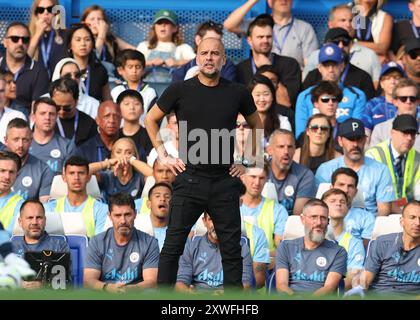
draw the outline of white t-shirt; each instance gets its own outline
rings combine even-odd
[[[172,42],[164,42],[158,41],[157,45],[153,50],[148,48],[149,41],[143,41],[138,45],[137,50],[143,53],[147,61],[152,51],[156,51],[168,53],[174,53],[174,60],[191,60],[196,57],[193,48],[189,45],[185,43],[177,46]]]

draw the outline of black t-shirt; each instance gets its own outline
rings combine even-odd
[[[140,127],[140,128],[134,135],[130,136],[124,134],[123,129],[120,129],[119,135],[122,139],[122,137],[127,137],[132,139],[136,145],[137,151],[138,151],[140,156],[140,160],[144,161],[148,160],[145,158],[149,155],[150,151],[154,148],[149,137],[146,130],[142,127]]]
[[[179,154],[181,159],[190,166],[202,169],[218,169],[229,166],[233,161],[234,140],[237,115],[240,113],[246,117],[257,111],[252,96],[244,86],[221,78],[217,86],[209,87],[200,83],[197,76],[186,81],[173,83],[165,90],[157,102],[160,109],[167,114],[175,112],[178,121],[179,133]],[[231,135],[229,153],[227,150],[227,139],[221,139],[219,130],[227,129]],[[213,136],[210,135],[213,128]],[[226,149],[223,153],[222,149]]]
[[[76,137],[75,141],[76,147],[98,134],[96,122],[88,115],[82,111],[78,111],[79,115],[79,118],[76,131]],[[69,119],[60,119],[60,123],[62,124],[63,130],[66,138],[72,139],[74,135],[75,117]],[[61,134],[57,124],[56,123],[55,130],[56,133]]]
[[[416,36],[413,29],[413,26],[410,20],[402,20],[395,23],[394,22],[392,34],[391,50],[396,54],[400,47],[408,41],[416,38]],[[418,34],[420,34],[420,25],[419,27],[415,27],[415,30],[416,28]]]
[[[350,63],[347,75],[344,81],[344,84],[347,88],[353,86],[361,90],[365,93],[367,101],[375,97],[375,93],[376,93],[371,76],[365,71]],[[307,90],[306,89],[317,84],[322,80],[322,76],[318,69],[314,69],[308,73],[303,83],[303,90]]]
[[[103,101],[103,94],[102,89],[108,82],[108,74],[106,68],[102,64],[97,62],[89,63],[90,71],[90,75],[88,92],[90,96],[100,101]],[[86,73],[87,69],[82,70],[83,75]],[[87,80],[85,80],[85,84],[87,87]]]
[[[68,30],[58,29],[59,39],[61,38],[62,43],[57,43],[56,31],[52,31],[53,33],[51,45],[51,49],[48,61],[48,68],[50,73],[50,77],[51,77],[55,69],[56,64],[61,60],[67,56],[66,47],[68,32]],[[42,46],[42,42],[46,43],[45,44],[45,48],[47,49],[49,40],[50,33],[46,33],[40,41],[38,45],[38,57],[39,57],[38,61],[44,66],[45,66],[42,52],[41,48]]]

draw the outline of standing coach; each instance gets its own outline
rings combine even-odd
[[[215,225],[216,232],[220,241],[220,246],[224,276],[224,288],[242,287],[242,264],[240,240],[241,232],[241,225],[239,205],[239,195],[241,183],[238,178],[246,171],[243,164],[250,163],[249,159],[245,159],[242,164],[233,164],[233,138],[222,142],[219,135],[214,137],[215,130],[229,131],[233,137],[238,113],[242,114],[252,129],[252,156],[262,154],[261,150],[257,153],[257,130],[261,133],[262,125],[251,95],[242,85],[236,84],[220,77],[221,70],[226,61],[224,47],[220,39],[208,38],[201,42],[197,50],[198,75],[186,81],[175,83],[169,86],[146,116],[145,125],[151,140],[158,153],[160,161],[170,168],[177,175],[174,185],[174,191],[170,209],[170,219],[165,241],[159,258],[158,285],[175,285],[179,258],[182,254],[186,240],[191,228],[204,211],[209,213]],[[180,159],[168,155],[158,134],[158,124],[163,117],[171,112],[175,112],[180,132]],[[229,152],[222,152],[226,145],[230,146]]]

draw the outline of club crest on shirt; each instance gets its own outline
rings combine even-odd
[[[420,257],[417,261],[417,264],[420,268]]]
[[[130,261],[133,263],[135,263],[139,261],[139,254],[136,252],[134,252],[130,254]]]
[[[325,267],[327,263],[327,261],[325,257],[318,257],[316,260],[316,262],[317,266],[321,267]]]
[[[287,185],[289,186],[286,186],[284,190],[284,194],[288,197],[289,197],[293,196],[294,192],[294,189],[292,185]]]
[[[138,191],[139,190],[136,189],[132,190],[131,195],[133,197],[135,197],[137,195]]]
[[[55,158],[59,158],[61,155],[61,153],[59,149],[52,149],[50,153],[51,157]]]
[[[25,176],[22,180],[22,185],[26,187],[27,187],[31,186],[33,181],[31,177],[29,176]]]

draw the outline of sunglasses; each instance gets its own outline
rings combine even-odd
[[[349,45],[351,41],[352,40],[345,38],[341,38],[343,39],[337,39],[330,41],[333,43],[337,45],[338,47],[340,43],[340,41],[343,45],[344,46],[349,46]]]
[[[207,21],[202,24],[202,26],[207,26],[209,27],[218,29],[220,31],[224,30],[223,29],[223,25],[219,23],[215,23],[214,21],[210,20]]]
[[[321,133],[326,133],[330,131],[330,127],[328,126],[311,125],[309,127],[310,131],[314,133],[318,132],[318,130],[321,130]]]
[[[53,8],[54,6],[43,7],[39,6],[35,8],[35,13],[38,14],[43,14],[47,9],[48,13],[52,13]]]
[[[66,105],[62,106],[57,105],[57,112],[60,112],[58,111],[63,110],[63,112],[67,113],[72,111],[73,109],[74,108],[70,105]]]
[[[20,39],[21,41],[22,39],[22,43],[25,44],[29,44],[30,38],[29,36],[23,36],[25,37],[17,36],[9,36],[5,38],[12,40],[11,41],[14,43],[18,43]]]
[[[409,57],[414,60],[414,59],[418,59],[417,58],[420,54],[420,52],[418,50],[415,50],[408,52]]]
[[[241,122],[237,121],[236,124],[236,128],[240,128],[241,126],[245,129],[249,129],[250,127],[248,123],[246,122]]]
[[[332,101],[334,103],[338,102],[338,98],[334,96],[330,97],[326,96],[321,96],[323,97],[320,97],[321,102],[324,103],[329,103],[327,102]]]
[[[409,100],[411,103],[415,103],[413,102],[417,101],[417,97],[415,96],[399,96],[396,98],[400,101],[405,103],[406,102]]]
[[[77,72],[70,72],[63,75],[62,77],[65,78],[69,79],[75,77],[73,78],[80,79],[82,77],[82,73],[79,71]]]

